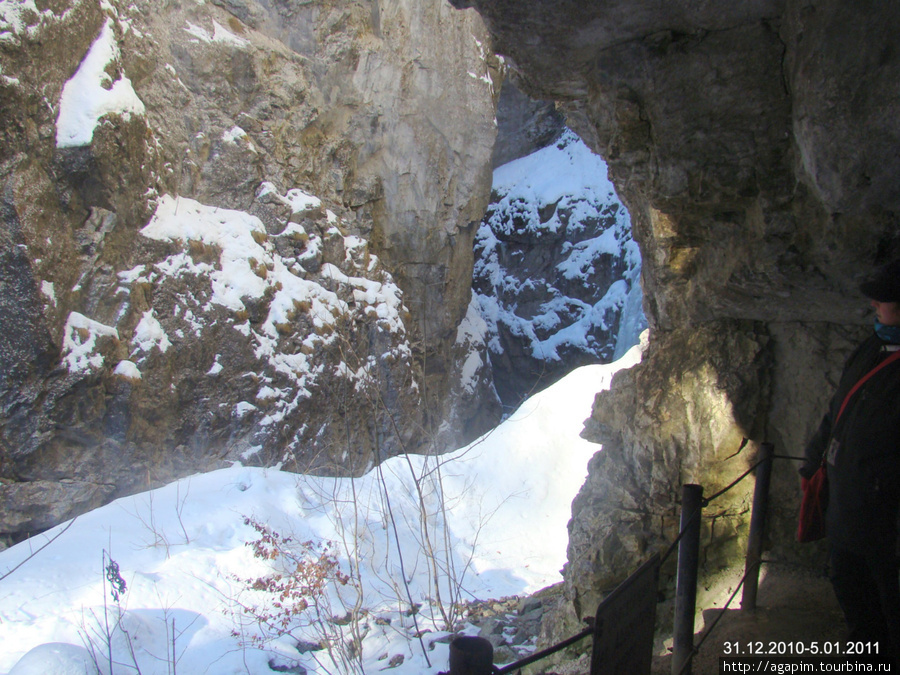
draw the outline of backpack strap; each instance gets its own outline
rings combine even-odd
[[[847,394],[844,399],[833,424],[836,425],[841,416],[848,404],[851,398],[861,387],[864,383],[879,371],[891,363],[900,359],[900,351],[895,351],[890,356],[883,360],[861,378],[851,389]]]

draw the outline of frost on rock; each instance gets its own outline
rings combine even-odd
[[[512,405],[542,378],[547,385],[569,368],[587,363],[609,363],[635,343],[646,324],[641,307],[639,250],[631,235],[630,217],[607,178],[607,165],[570,131],[566,131],[555,144],[497,168],[494,173],[493,199],[476,237],[474,287],[487,329],[493,367],[503,402]]]

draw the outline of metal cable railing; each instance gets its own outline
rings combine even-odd
[[[678,577],[676,594],[675,641],[672,666],[672,675],[685,675],[690,673],[691,663],[729,608],[739,590],[744,589],[743,607],[749,609],[755,608],[758,575],[762,562],[761,556],[762,534],[765,524],[769,478],[773,459],[801,460],[805,458],[786,455],[775,455],[771,444],[763,443],[760,447],[761,457],[731,483],[706,498],[702,498],[702,488],[697,485],[685,485],[682,500],[682,518],[678,534],[658,560],[657,571],[678,547],[679,551]],[[757,472],[757,484],[754,496],[746,565],[744,573],[725,605],[697,642],[693,645],[693,629],[696,595],[697,560],[687,562],[694,565],[694,570],[684,570],[685,574],[694,578],[686,581],[689,593],[683,593],[681,588],[684,560],[680,545],[693,535],[698,540],[691,545],[698,547],[700,521],[703,509],[735,487],[754,472]],[[589,627],[567,639],[501,668],[490,664],[487,669],[469,668],[464,664],[454,669],[452,644],[450,672],[442,675],[466,675],[489,672],[495,675],[507,675],[561,651],[592,635],[597,636],[598,624],[593,616],[585,620]],[[686,606],[679,607],[678,600],[685,595],[692,596]],[[749,440],[745,438],[734,456],[738,455]],[[687,644],[679,644],[679,631],[683,634],[680,641]],[[592,664],[592,675],[596,672]],[[760,473],[760,466],[766,469]]]
[[[690,668],[693,657],[699,653],[703,644],[712,633],[719,622],[726,613],[734,599],[748,577],[752,573],[758,573],[760,562],[757,562],[752,571],[746,571],[726,602],[724,606],[701,637],[698,643],[692,647],[690,655],[684,662],[678,671],[678,675],[683,675]]]
[[[544,659],[592,635],[594,631],[593,621],[591,619],[589,627],[577,634],[559,643],[502,668],[494,668],[493,672],[497,675],[505,675],[521,669],[528,665]]]

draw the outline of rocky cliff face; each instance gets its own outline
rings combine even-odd
[[[230,458],[314,470],[358,473],[386,454],[457,442],[492,422],[495,412],[481,403],[490,377],[462,370],[485,347],[456,330],[468,310],[474,231],[488,201],[499,67],[478,14],[457,12],[441,1],[317,2],[218,0],[210,3],[55,1],[0,5],[0,256],[0,533],[16,538],[129,490]],[[454,419],[436,439],[436,420]]]
[[[558,101],[571,127],[609,162],[610,176],[631,213],[643,261],[644,304],[653,333],[644,363],[616,380],[609,394],[599,397],[587,433],[604,446],[573,509],[570,561],[565,573],[568,597],[582,613],[592,611],[601,590],[675,535],[674,500],[682,483],[697,481],[713,492],[747,467],[755,443],[771,440],[779,452],[796,455],[817,422],[849,345],[866,332],[865,303],[855,290],[858,275],[900,253],[898,160],[900,57],[893,43],[900,17],[897,8],[873,1],[851,7],[836,0],[766,0],[736,4],[566,1],[533,3],[454,0],[455,6],[477,7],[526,92]],[[733,555],[746,524],[750,482],[705,513],[704,561],[709,571]],[[780,556],[803,556],[791,537],[797,502],[797,478],[791,461],[775,464],[772,546]],[[744,435],[753,441],[742,454],[732,457]]]
[[[541,101],[530,98],[519,89],[511,78],[507,78],[502,84],[497,111],[498,133],[493,152],[492,163],[494,168],[528,155],[552,144],[562,135],[566,128],[564,116],[557,110],[554,101]]]
[[[576,367],[590,363],[609,363],[634,344],[646,323],[641,311],[640,258],[632,235],[629,215],[606,177],[606,164],[567,129],[555,143],[495,170],[491,204],[476,236],[473,289],[488,328],[490,358],[497,392],[506,409],[515,409],[528,395],[546,387]]]

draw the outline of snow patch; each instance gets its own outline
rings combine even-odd
[[[77,312],[70,312],[64,330],[62,363],[65,363],[70,372],[77,372],[92,369],[97,369],[103,366],[104,360],[102,355],[95,353],[98,338],[109,337],[118,339],[118,331],[114,328],[92,320]]]
[[[109,64],[119,60],[119,48],[113,29],[113,19],[107,19],[98,37],[92,45],[75,74],[64,86],[60,99],[56,142],[58,147],[73,147],[89,145],[92,141],[94,130],[102,117],[112,112],[127,116],[131,114],[144,114],[146,108],[135,92],[129,79],[124,75],[113,83],[105,70]]]
[[[137,353],[138,350],[145,352],[150,352],[154,347],[158,348],[160,352],[165,353],[172,344],[159,321],[155,316],[153,310],[149,310],[144,312],[140,321],[135,329],[132,341],[136,346],[133,353]]]
[[[11,39],[14,36],[22,33],[29,24],[28,19],[33,17],[36,18],[40,15],[34,0],[3,0],[0,4],[0,42]]]
[[[212,365],[206,374],[210,376],[214,376],[217,375],[224,369],[222,365],[219,361],[220,355],[217,354]]]
[[[250,403],[245,401],[241,401],[235,405],[234,412],[234,416],[238,418],[242,418],[248,413],[257,410],[256,406]]]
[[[142,235],[151,239],[171,241],[180,240],[194,240],[221,249],[220,268],[210,273],[213,291],[212,302],[236,311],[245,309],[240,297],[247,296],[261,298],[267,285],[264,279],[256,273],[250,262],[264,263],[269,257],[254,235],[262,240],[266,235],[265,227],[259,219],[244,212],[207,206],[191,199],[164,195],[159,200],[156,211],[148,224],[141,231]],[[188,256],[182,254],[179,267],[193,264]],[[166,272],[171,275],[178,271],[174,269]]]
[[[211,34],[205,29],[189,22],[184,30],[202,42],[207,44],[216,43],[224,44],[241,49],[246,49],[250,47],[250,42],[245,39],[235,35],[229,31],[216,21],[213,21],[213,33]]]
[[[54,284],[45,280],[41,282],[41,291],[44,296],[55,306],[57,305],[57,300],[54,288]]]
[[[237,126],[235,126],[231,129],[223,132],[222,139],[225,143],[236,144],[238,140],[241,140],[247,138],[247,134],[244,130]]]
[[[270,182],[263,182],[257,194],[257,200],[267,196],[271,196],[291,209],[293,213],[301,213],[315,209],[319,209],[322,205],[321,200],[317,197],[310,195],[299,189],[295,188],[288,191],[285,195],[281,195],[276,186]],[[336,222],[329,218],[330,223]]]
[[[138,380],[142,379],[142,374],[138,367],[134,362],[127,360],[119,361],[114,371],[115,374],[134,380]]]

